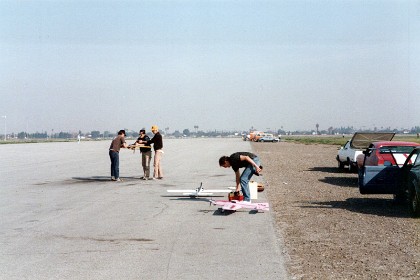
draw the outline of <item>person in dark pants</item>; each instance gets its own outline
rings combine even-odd
[[[142,164],[144,175],[140,178],[143,180],[149,180],[150,178],[150,164],[152,155],[151,148],[144,147],[140,147],[140,152],[142,156]],[[146,143],[150,140],[149,136],[146,133],[145,129],[141,129],[139,133],[139,136],[136,142],[137,143],[141,144],[141,141],[146,141]]]
[[[111,180],[114,181],[122,181],[119,176],[119,154],[120,148],[127,148],[127,144],[125,140],[125,134],[126,136],[125,130],[121,130],[118,132],[118,136],[113,139],[110,146],[109,150],[109,154],[111,162]]]
[[[258,177],[262,171],[262,166],[260,165],[260,161],[257,155],[247,152],[238,152],[228,156],[222,156],[219,160],[219,165],[222,167],[227,168],[231,167],[235,173],[236,177],[236,192],[240,192],[238,191],[241,190],[244,197],[244,201],[251,202],[249,186],[249,182],[252,177],[255,173]],[[240,176],[239,168],[245,168]]]
[[[148,146],[152,144],[155,152],[154,159],[154,170],[153,179],[163,179],[163,172],[161,164],[161,162],[163,155],[163,143],[162,136],[159,131],[159,129],[157,125],[153,125],[151,129],[152,133],[154,134],[153,138],[148,141],[140,141],[140,143],[145,144]]]

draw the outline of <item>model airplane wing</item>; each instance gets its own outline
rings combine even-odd
[[[202,187],[202,183],[199,185],[201,186],[196,189],[192,190],[167,190],[167,192],[174,193],[182,193],[182,195],[194,197],[201,196],[210,196],[214,194],[212,193],[229,193],[230,191],[229,189],[223,190],[206,190]]]
[[[182,190],[183,189],[179,190],[167,190],[167,192],[174,193],[197,193],[197,191],[195,190],[184,190],[186,189]]]

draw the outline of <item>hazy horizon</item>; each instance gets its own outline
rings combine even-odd
[[[318,122],[320,130],[336,127],[372,128],[376,127],[409,128],[420,126],[420,119],[416,113],[420,105],[420,3],[414,0],[360,1],[188,1],[113,1],[18,1],[0,0],[0,116],[6,116],[7,131],[18,132],[117,130],[123,128],[136,130],[156,124],[162,129],[169,127],[170,131],[189,129],[199,126],[199,130],[247,130],[252,127],[262,130],[311,130]],[[0,134],[2,134],[5,119],[0,117]]]

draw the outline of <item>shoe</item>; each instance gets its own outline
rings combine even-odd
[[[140,177],[140,180],[148,180],[144,177]]]
[[[119,182],[123,182],[123,180],[119,178],[118,177],[115,181]]]
[[[116,180],[114,176],[111,176],[111,180],[113,181],[117,181]]]
[[[156,179],[162,180],[163,178],[164,177],[159,177]]]

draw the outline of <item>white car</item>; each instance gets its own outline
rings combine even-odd
[[[266,134],[261,135],[261,137],[256,141],[259,142],[279,142],[279,139],[274,137],[273,134],[266,133]]]
[[[382,141],[390,141],[394,137],[395,133],[362,133],[356,132],[353,136],[351,140],[347,141],[345,145],[340,148],[336,157],[338,164],[338,169],[343,169],[346,165],[349,171],[356,170],[357,168],[357,156],[362,154],[365,149],[373,142]]]

